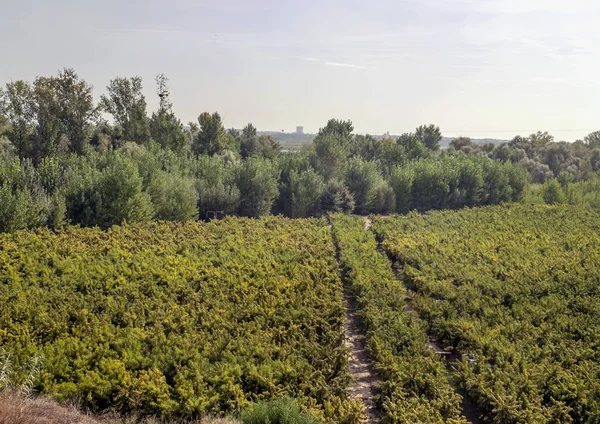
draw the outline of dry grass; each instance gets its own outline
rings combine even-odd
[[[80,413],[73,408],[64,407],[50,400],[42,398],[27,398],[21,395],[9,392],[0,393],[0,424],[98,424],[98,421]]]
[[[26,397],[18,393],[10,392],[0,392],[0,424],[239,424],[239,421],[228,418],[205,418],[199,421],[192,422],[186,421],[167,422],[156,419],[147,419],[125,418],[120,419],[110,418],[95,418],[81,413],[74,408],[61,405],[51,400],[42,397],[32,398]]]

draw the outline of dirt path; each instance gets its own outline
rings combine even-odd
[[[454,390],[460,394],[462,398],[461,405],[462,413],[469,423],[474,424],[484,424],[486,423],[477,407],[471,401],[459,387],[453,384]],[[460,355],[454,350],[450,355],[438,341],[433,334],[428,333],[429,341],[429,349],[444,357],[446,361],[447,370],[450,375],[453,371],[453,363],[461,360]],[[404,312],[410,314],[416,314],[412,301],[413,301],[414,292],[406,288],[406,300]],[[400,275],[401,267],[397,264],[392,264],[392,268],[398,281],[402,282]],[[363,217],[365,225],[365,230],[370,231],[373,223],[369,217]],[[381,243],[378,243],[377,250],[385,254]]]
[[[372,222],[370,218],[368,216],[364,216],[362,217],[365,225],[365,230],[368,231],[370,230],[372,226]]]
[[[462,414],[470,424],[486,424],[486,422],[482,417],[481,413],[460,387],[453,383],[452,384],[453,389],[462,396],[461,405]],[[432,333],[428,333],[429,340],[428,345],[431,350],[444,358],[446,362],[447,372],[451,375],[454,371],[454,363],[461,360],[461,355],[455,350],[450,352],[442,345]],[[410,314],[416,314],[413,304],[413,300],[414,292],[406,288],[406,302],[404,312]],[[394,263],[392,267],[398,281],[402,283],[402,279],[400,275],[401,271],[401,267]],[[380,243],[377,250],[382,249]]]
[[[373,423],[377,423],[381,422],[378,416],[376,404],[374,398],[376,396],[380,382],[377,376],[373,370],[373,364],[366,348],[366,338],[360,326],[359,319],[355,308],[354,301],[349,295],[344,295],[344,299],[346,307],[345,339],[344,343],[348,350],[348,359],[349,371],[355,380],[350,388],[351,397],[360,399],[363,405],[368,419],[363,422]]]
[[[366,347],[366,338],[363,330],[360,324],[360,319],[356,311],[356,306],[354,298],[348,294],[344,292],[343,297],[345,309],[344,344],[348,351],[348,364],[349,370],[354,380],[349,388],[350,394],[353,399],[359,399],[363,406],[367,419],[363,420],[364,423],[380,423],[379,411],[375,399],[379,390],[381,383],[374,369],[373,362]],[[365,217],[365,225],[367,229],[370,228],[371,222],[369,218]]]

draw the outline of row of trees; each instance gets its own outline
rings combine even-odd
[[[543,183],[550,179],[557,177],[562,172],[568,173],[576,181],[587,180],[600,170],[600,130],[587,135],[584,139],[569,143],[563,141],[555,142],[553,137],[546,132],[538,132],[527,137],[517,136],[509,142],[497,146],[493,144],[474,144],[468,137],[460,137],[453,140],[450,144],[450,151],[488,157],[492,159],[520,165],[526,168],[530,174],[532,183]]]
[[[4,89],[0,89],[0,121],[3,156],[13,154],[22,158],[31,158],[36,166],[46,157],[66,153],[84,154],[91,150],[102,151],[121,147],[129,143],[145,146],[153,142],[164,148],[178,152],[213,155],[229,150],[242,157],[259,155],[271,158],[278,156],[281,149],[278,143],[269,136],[258,136],[255,128],[250,123],[241,133],[234,129],[225,131],[220,114],[206,112],[199,115],[197,123],[189,122],[187,129],[174,113],[169,98],[168,80],[163,74],[156,76],[157,94],[160,100],[160,108],[148,117],[146,100],[142,92],[143,86],[141,77],[123,78],[119,77],[111,80],[98,104],[94,103],[91,85],[79,77],[73,69],[66,69],[59,72],[57,76],[37,78],[32,84],[23,80],[7,83]],[[103,117],[109,113],[114,124],[110,125]]]
[[[538,167],[547,167],[549,176],[556,170],[570,173],[575,180],[587,177],[585,165],[594,173],[600,137],[571,146],[553,142],[547,134],[535,134],[526,139],[517,138],[504,146],[479,146],[464,138],[455,139],[448,150],[440,149],[441,131],[436,125],[424,125],[395,139],[355,134],[352,121],[330,119],[312,141],[295,153],[282,153],[280,145],[270,136],[260,136],[251,123],[241,130],[226,130],[220,114],[206,112],[199,115],[198,122],[184,126],[174,113],[166,77],[160,74],[156,79],[159,108],[148,117],[141,77],[112,79],[97,104],[93,103],[92,86],[69,68],[55,76],[37,78],[32,84],[24,81],[9,82],[0,94],[0,232],[46,225],[56,227],[66,223],[106,227],[126,221],[204,219],[210,210],[255,217],[272,213],[293,217],[317,216],[329,212],[385,213],[473,206],[520,200],[530,179],[540,183]],[[106,114],[112,116],[112,124],[103,119]],[[547,160],[550,166],[538,161]]]

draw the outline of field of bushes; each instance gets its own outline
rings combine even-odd
[[[332,217],[334,235],[348,288],[356,299],[358,312],[366,332],[367,346],[375,362],[375,368],[382,380],[381,395],[381,407],[386,423],[465,423],[460,410],[460,397],[450,385],[444,362],[428,347],[425,324],[414,315],[404,312],[406,294],[401,283],[396,279],[387,256],[376,250],[377,244],[373,233],[365,231],[363,221],[360,217],[353,217],[337,214]]]
[[[35,391],[65,401],[77,400],[93,411],[109,410],[162,417],[192,417],[237,412],[260,400],[289,396],[297,399],[305,411],[320,419],[355,422],[362,412],[356,402],[348,399],[346,392],[349,381],[346,352],[341,342],[343,335],[342,287],[330,230],[322,220],[290,220],[282,218],[245,219],[231,218],[211,223],[149,223],[101,230],[70,228],[60,231],[17,232],[0,236],[0,342],[4,365],[9,364],[10,380],[21,385],[35,367]]]
[[[460,383],[479,408],[495,423],[588,423],[599,422],[600,408],[600,216],[590,209],[565,206],[532,206],[510,205],[376,219],[373,227],[389,256],[401,264],[403,283],[416,293],[414,302],[417,311],[438,339],[465,355],[457,371]]]

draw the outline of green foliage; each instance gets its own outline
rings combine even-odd
[[[595,148],[599,148],[600,146],[600,131],[596,131],[587,135],[584,139],[584,143],[585,143],[590,147]]]
[[[176,117],[172,111],[166,111],[162,110],[153,113],[149,123],[149,129],[151,137],[159,143],[162,147],[176,151],[183,151],[189,148],[189,139],[185,133],[181,121]]]
[[[444,364],[428,346],[425,325],[413,314],[404,313],[406,291],[395,277],[387,257],[376,250],[377,244],[373,232],[365,231],[362,219],[338,214],[331,216],[334,238],[336,242],[347,285],[355,298],[359,315],[366,332],[367,346],[375,362],[375,366],[383,382],[381,389],[381,400],[385,423],[436,423],[443,422],[466,423],[460,414],[460,396],[456,394],[449,383]]]
[[[226,135],[220,115],[216,112],[212,114],[205,112],[198,117],[199,131],[193,142],[192,149],[196,154],[206,154],[210,156],[220,153],[228,147],[226,143]]]
[[[263,157],[269,159],[273,159],[279,155],[281,150],[281,145],[274,139],[268,135],[262,135],[257,138],[258,150],[258,154]]]
[[[197,204],[198,198],[195,186],[195,182],[192,178],[180,176],[162,171],[157,176],[152,179],[148,190],[152,203],[154,211],[154,218],[159,220],[178,221],[192,220],[198,218],[198,213]]]
[[[471,357],[462,361],[456,371],[456,375],[465,391],[490,422],[518,423],[594,422],[600,414],[600,364],[597,345],[600,334],[598,301],[600,294],[600,216],[591,210],[579,207],[538,205],[528,206],[516,204],[374,220],[373,226],[387,254],[401,264],[403,281],[414,293],[414,307],[440,341]],[[555,188],[561,188],[553,179]]]
[[[294,218],[299,218],[319,215],[321,210],[321,200],[325,187],[324,178],[314,170],[310,169],[302,172],[291,171],[290,176],[290,187],[291,191],[290,206],[291,212],[290,216]]]
[[[340,179],[344,177],[347,159],[350,153],[349,146],[350,141],[334,135],[329,134],[318,136],[313,142],[315,150],[316,160],[315,168],[328,180],[335,178]]]
[[[561,186],[556,179],[548,180],[543,186],[542,191],[542,197],[545,203],[549,205],[566,203],[566,199]]]
[[[244,128],[240,137],[240,153],[242,158],[247,158],[256,155],[258,151],[257,129],[249,122]]]
[[[341,181],[333,179],[329,181],[325,187],[321,200],[321,209],[325,212],[333,212],[350,213],[354,210],[355,204],[354,198],[346,186]]]
[[[93,411],[112,410],[161,418],[190,418],[231,413],[248,408],[252,403],[277,398],[284,394],[296,398],[302,410],[324,421],[359,422],[358,402],[348,399],[346,388],[350,382],[345,349],[341,344],[344,312],[340,279],[330,229],[320,220],[292,220],[281,218],[249,219],[229,218],[209,223],[152,223],[113,227],[108,230],[69,228],[56,232],[44,230],[0,235],[0,344],[11,357],[14,381],[25,381],[31,358],[41,354],[46,358],[33,388],[60,401],[76,400]],[[289,401],[269,405],[265,413],[294,417],[296,408]]]
[[[469,137],[465,137],[461,136],[461,137],[454,138],[450,143],[449,147],[459,151],[463,151],[468,152],[473,144],[472,141]]]
[[[322,422],[309,415],[302,412],[298,403],[294,400],[290,398],[281,398],[269,401],[263,401],[255,404],[241,413],[240,418],[244,424],[317,424]]]
[[[59,72],[58,76],[50,78],[49,82],[56,94],[56,117],[61,125],[61,132],[66,138],[68,150],[77,154],[82,154],[87,150],[89,143],[89,132],[92,121],[97,117],[97,109],[94,104],[92,86],[84,80],[80,79],[76,72],[72,69],[65,69]]]
[[[35,169],[30,161],[25,160],[21,162],[16,158],[8,162],[0,161],[0,232],[9,232],[22,229],[31,229],[48,224],[48,219],[52,210],[51,200],[44,190]]]
[[[114,153],[104,157],[106,162],[100,170],[87,161],[80,161],[76,168],[72,169],[68,178],[70,182],[65,192],[68,218],[73,222],[80,223],[85,226],[97,226],[104,228],[125,222],[133,223],[146,221],[152,218],[154,213],[150,195],[143,188],[143,181],[139,174],[138,167],[132,158],[126,155]]]
[[[439,149],[439,144],[442,139],[442,135],[441,131],[439,127],[432,124],[430,125],[422,125],[416,128],[415,133],[416,138],[426,147],[431,151],[435,151]]]
[[[356,211],[360,214],[364,214],[375,211],[375,200],[377,188],[380,183],[382,178],[374,162],[366,162],[360,159],[355,159],[350,162],[348,170],[346,174],[345,183],[352,194],[356,205]]]
[[[227,215],[235,213],[240,204],[240,191],[236,186],[223,181],[210,182],[208,181],[198,181],[196,187],[198,195],[198,202],[199,218],[204,219],[209,217],[209,212],[220,211]]]
[[[405,167],[407,168],[397,168],[393,170],[389,180],[390,185],[394,192],[396,200],[396,212],[401,213],[405,213],[409,212],[412,201],[412,187],[414,176],[414,172],[412,168]]]
[[[17,156],[17,152],[12,142],[6,137],[2,135],[0,138],[0,161],[5,162],[10,161]]]
[[[418,136],[413,133],[405,133],[398,138],[396,142],[399,146],[403,147],[404,151],[406,155],[409,160],[415,160],[428,157],[431,155],[431,151],[427,148]]]
[[[146,101],[142,91],[142,78],[138,76],[130,78],[123,78],[119,77],[111,80],[106,89],[108,94],[101,96],[100,106],[103,110],[112,115],[115,121],[122,129],[123,133],[122,138],[128,141],[133,141],[139,143],[145,143],[149,141],[150,135],[149,125],[146,110]]]
[[[351,137],[354,130],[353,123],[349,120],[345,121],[336,119],[330,119],[327,123],[325,127],[319,129],[318,136],[322,137],[327,136],[333,136],[337,138],[346,140],[350,140]]]
[[[9,127],[6,133],[7,137],[13,142],[19,156],[23,157],[30,154],[30,138],[33,133],[34,128],[35,108],[36,110],[33,89],[29,83],[21,80],[12,82],[6,84],[6,90],[0,90],[0,114],[5,117]]]
[[[240,194],[240,204],[238,212],[242,216],[253,217],[257,217],[269,214],[278,194],[277,179],[278,181],[278,171],[276,166],[271,162],[267,160],[256,158],[250,158],[244,162],[235,169],[235,182]]]
[[[0,232],[10,232],[22,229],[30,229],[45,224],[45,217],[47,213],[48,205],[44,200],[36,196],[28,189],[14,189],[7,183],[0,184]]]

